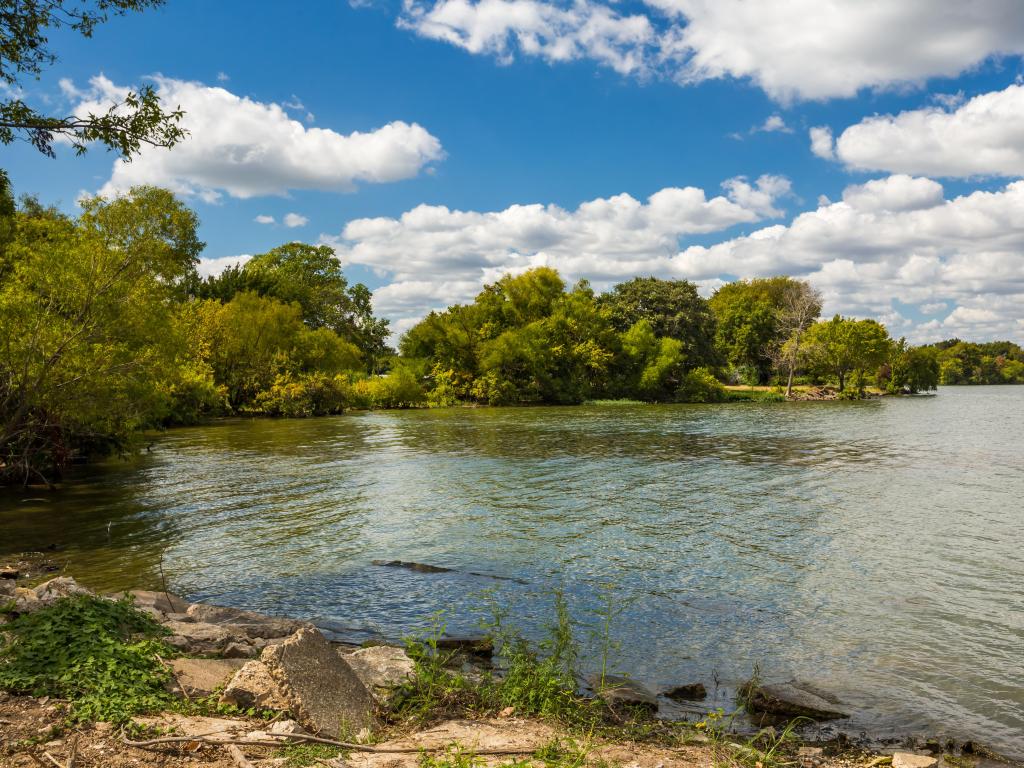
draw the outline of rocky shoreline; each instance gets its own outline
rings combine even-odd
[[[404,648],[387,645],[354,646],[330,641],[312,623],[204,603],[192,603],[168,592],[131,590],[135,607],[153,617],[169,634],[162,640],[182,655],[162,662],[170,672],[172,693],[186,700],[208,697],[238,712],[273,714],[270,722],[250,717],[219,718],[166,713],[135,718],[136,725],[152,733],[175,733],[179,743],[226,745],[229,740],[260,749],[304,739],[367,741],[384,726],[379,713],[388,709],[392,696],[416,675],[416,664]],[[830,765],[877,766],[890,763],[896,768],[982,768],[991,761],[1010,762],[969,742],[963,744],[931,742],[901,745],[898,749],[866,749],[841,736],[821,744],[801,743],[791,755],[802,768]],[[822,722],[847,716],[838,700],[806,683],[791,681],[771,684],[754,683],[741,692],[746,706],[771,733],[793,717]],[[506,712],[498,720],[447,721],[429,733],[452,736],[448,743],[473,744],[478,755],[481,744],[504,743],[502,754],[533,754],[537,734],[550,726]],[[7,606],[0,618],[0,630],[9,617],[39,611],[66,597],[93,594],[69,576],[57,576],[33,587],[19,586],[17,566],[0,569],[0,606]],[[594,691],[612,712],[658,715],[660,696],[682,703],[700,701],[706,694],[703,684],[693,683],[657,693],[630,679],[607,677]],[[19,751],[13,732],[22,731],[23,720],[50,711],[54,703],[0,694],[0,767],[37,765],[38,751],[29,746]],[[439,638],[437,647],[452,652],[453,662],[468,676],[487,674],[493,647],[486,638]],[[138,762],[139,743],[122,738],[119,746],[100,722],[90,732],[108,746],[99,748],[129,755],[123,764],[177,765],[163,752],[159,762]],[[664,768],[680,759],[678,754],[665,756],[663,747],[636,743],[629,746],[604,744],[633,750],[630,768],[645,766],[641,757],[659,757],[651,768]],[[697,726],[687,738],[685,765],[707,764],[708,755],[699,751],[719,749]],[[398,768],[394,757],[419,751],[364,751],[356,753],[369,768],[377,754],[393,755],[381,768]],[[92,765],[122,765],[106,755],[107,762],[90,763],[73,753],[70,760],[50,759],[62,768]],[[224,766],[288,765],[288,762],[239,762],[233,754]],[[424,732],[401,735],[408,743],[431,744]],[[48,741],[54,750],[67,744],[66,738]],[[524,733],[533,735],[519,746],[515,739]],[[34,715],[10,719],[19,710]],[[351,757],[347,761],[322,763],[326,765],[349,765]]]

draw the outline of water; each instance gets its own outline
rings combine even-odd
[[[445,607],[452,631],[472,630],[482,589],[492,588],[520,624],[533,631],[550,617],[550,589],[562,588],[580,622],[595,623],[594,610],[609,592],[618,609],[612,666],[656,687],[703,680],[714,692],[709,704],[729,706],[733,690],[758,664],[765,679],[805,678],[837,693],[855,712],[844,728],[878,735],[933,734],[976,738],[1014,755],[1024,754],[1024,387],[944,388],[938,397],[849,403],[453,410],[379,413],[299,421],[242,421],[171,431],[136,460],[91,468],[75,484],[51,496],[31,491],[0,498],[0,553],[59,545],[57,556],[99,590],[160,585],[162,578],[188,597],[314,619],[345,636],[402,636]],[[420,561],[459,570],[448,574],[423,574],[371,565],[378,558]],[[468,574],[514,577],[525,583]]]

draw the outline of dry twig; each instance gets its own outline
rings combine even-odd
[[[254,768],[253,764],[247,759],[239,748],[239,747],[234,744],[230,744],[228,747],[228,751],[237,768]]]

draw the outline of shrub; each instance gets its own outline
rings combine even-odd
[[[728,399],[728,394],[723,385],[719,382],[708,368],[700,367],[686,373],[676,393],[677,400],[681,402],[696,403],[712,403],[723,402]]]
[[[4,627],[7,642],[0,652],[0,688],[13,693],[64,698],[71,701],[70,720],[75,721],[105,720],[122,723],[138,713],[162,709],[173,700],[166,687],[170,675],[157,656],[174,651],[157,639],[166,632],[152,617],[134,608],[129,598],[113,601],[92,596],[80,595],[60,599],[51,606],[30,614],[21,615]]]
[[[341,413],[349,403],[351,396],[351,387],[344,375],[329,376],[320,372],[301,374],[297,377],[288,374],[278,375],[270,389],[258,393],[252,410],[266,415],[292,417],[303,417]]]

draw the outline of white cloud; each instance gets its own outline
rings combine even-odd
[[[941,198],[941,188],[935,181],[897,176],[847,188],[842,202],[828,204],[797,216],[789,225],[768,227],[712,246],[690,246],[673,259],[673,273],[697,279],[724,274],[753,277],[787,273],[807,278],[825,293],[826,313],[839,312],[861,316],[883,317],[893,312],[893,302],[938,306],[952,301],[957,306],[943,322],[901,326],[900,331],[919,341],[957,334],[967,338],[1021,337],[1024,300],[1024,182],[1015,182],[996,192],[978,191],[952,199]]]
[[[869,117],[843,131],[836,141],[836,157],[849,168],[948,177],[998,176],[1024,176],[1024,86],[1013,84],[1003,90],[979,95],[951,110],[936,106],[889,115]]]
[[[482,285],[506,273],[544,264],[555,267],[570,281],[586,276],[599,289],[640,274],[693,279],[706,295],[730,276],[748,277],[789,274],[810,280],[825,293],[825,312],[880,318],[893,332],[921,342],[955,335],[977,339],[1024,337],[1024,180],[995,191],[979,191],[947,200],[939,183],[929,179],[895,176],[848,187],[839,202],[822,201],[816,209],[797,215],[789,224],[774,224],[713,244],[680,246],[680,239],[762,219],[777,207],[777,198],[788,194],[788,182],[767,177],[753,184],[735,178],[725,183],[727,195],[710,199],[698,188],[668,188],[641,202],[627,195],[592,200],[571,211],[551,205],[519,205],[495,212],[456,211],[440,206],[421,205],[396,218],[351,220],[340,236],[326,238],[345,263],[369,266],[385,279],[375,293],[375,304],[401,331],[429,310],[472,299]],[[919,306],[924,315],[946,315],[917,325],[897,309],[897,304]]]
[[[307,217],[297,213],[288,213],[283,217],[283,222],[286,227],[293,228],[304,226],[310,221]]]
[[[938,12],[933,0],[757,0],[645,0],[647,12],[626,12],[614,1],[575,0],[571,3],[535,0],[405,0],[399,24],[424,37],[447,42],[475,54],[491,55],[508,64],[516,55],[538,57],[553,63],[588,58],[621,74],[645,77],[655,72],[684,84],[719,78],[748,79],[778,101],[855,96],[861,89],[923,84],[929,77],[957,75],[993,57],[1024,54],[1024,18],[1017,0],[977,0],[971,3],[945,4]],[[915,45],[907,45],[907,30],[914,30]]]
[[[275,218],[270,215],[260,214],[262,215],[258,215],[253,219],[256,223],[264,225],[275,224]]]
[[[514,205],[496,212],[458,211],[442,206],[419,205],[396,218],[369,218],[350,221],[339,236],[326,238],[345,264],[361,264],[387,276],[388,283],[374,291],[375,307],[396,321],[422,316],[428,310],[471,299],[485,282],[492,282],[505,273],[542,265],[556,266],[569,281],[585,276],[602,285],[638,274],[663,273],[678,250],[680,237],[715,232],[778,214],[777,198],[789,194],[789,180],[765,175],[753,183],[734,178],[723,184],[727,194],[710,198],[701,189],[693,187],[661,189],[642,202],[626,194],[584,202],[572,211],[553,205]]]
[[[834,148],[833,135],[831,130],[827,125],[809,128],[809,134],[811,142],[811,149],[813,154],[824,159],[834,159]]]
[[[157,76],[157,91],[164,105],[180,106],[186,113],[182,123],[191,135],[171,150],[147,147],[131,162],[115,161],[111,178],[100,191],[104,194],[117,194],[136,184],[161,185],[183,195],[197,195],[208,201],[216,201],[224,192],[235,198],[287,194],[289,190],[304,189],[352,191],[358,183],[386,183],[414,177],[430,163],[444,157],[440,141],[419,125],[396,121],[368,132],[338,133],[330,129],[310,128],[290,118],[279,104],[258,102],[220,88]],[[75,114],[101,111],[126,90],[100,75],[91,79],[89,92],[76,91],[71,83],[62,84],[66,94],[76,100]]]
[[[197,271],[202,277],[217,275],[230,266],[240,266],[252,258],[251,254],[246,254],[242,255],[230,256],[211,258],[202,258],[197,266]]]
[[[400,25],[424,37],[447,42],[475,54],[491,54],[504,63],[510,62],[516,49],[524,55],[536,56],[551,62],[563,62],[583,58],[593,59],[621,74],[643,74],[648,68],[646,48],[656,35],[649,19],[641,14],[624,16],[607,6],[582,0],[565,7],[535,0],[438,0],[432,3],[419,0],[405,0]]]
[[[791,133],[792,129],[787,125],[782,117],[776,113],[767,118],[761,126],[755,128],[753,132],[778,132]]]
[[[843,191],[843,201],[855,210],[871,212],[881,211],[890,212],[910,211],[931,208],[944,203],[944,191],[942,185],[930,179],[924,178],[916,178],[904,175],[894,175],[886,178],[871,180],[862,185],[851,185]]]
[[[230,79],[229,75],[222,71],[218,72],[218,73],[216,78],[218,82],[222,82],[223,83],[229,81]]]

